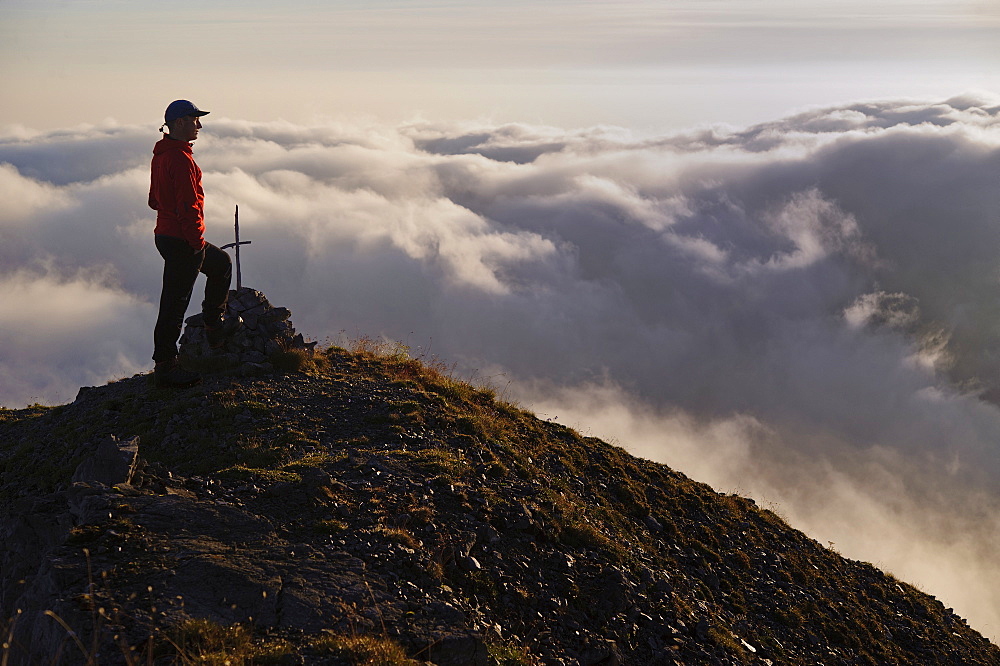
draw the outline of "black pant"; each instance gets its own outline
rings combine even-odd
[[[176,343],[181,333],[184,318],[198,273],[204,273],[207,277],[202,311],[208,325],[219,324],[225,311],[232,275],[232,263],[228,253],[211,244],[206,244],[202,250],[195,252],[184,239],[163,235],[155,235],[156,248],[164,259],[163,284],[160,299],[158,318],[154,330],[154,349],[153,360],[157,362],[170,360],[178,355]]]

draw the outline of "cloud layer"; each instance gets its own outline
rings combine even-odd
[[[610,439],[716,486],[771,502],[796,526],[853,557],[874,561],[946,600],[987,635],[1000,636],[999,514],[1000,370],[1000,237],[996,195],[1000,174],[1000,102],[971,94],[939,103],[892,101],[819,109],[745,129],[715,127],[649,139],[607,126],[573,131],[524,125],[414,123],[401,126],[301,125],[214,119],[195,146],[208,197],[209,241],[229,242],[234,205],[239,203],[242,235],[254,242],[242,253],[244,282],[293,310],[296,327],[317,339],[380,334],[460,364],[458,372],[487,378],[544,415]],[[157,136],[146,128],[106,126],[0,138],[0,263],[0,404],[70,401],[78,387],[147,368],[160,270],[145,202],[149,152]]]

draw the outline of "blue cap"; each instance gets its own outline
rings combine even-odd
[[[165,123],[169,123],[175,120],[189,115],[202,116],[206,115],[210,112],[198,109],[193,103],[187,100],[176,100],[168,105],[164,115]]]

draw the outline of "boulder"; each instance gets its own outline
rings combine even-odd
[[[109,486],[113,486],[119,483],[130,483],[138,465],[138,451],[139,437],[134,437],[126,441],[120,441],[113,435],[101,441],[95,448],[77,467],[72,477],[71,482],[96,482]]]

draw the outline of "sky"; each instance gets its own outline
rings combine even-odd
[[[994,0],[676,0],[606,2],[573,0],[330,1],[176,0],[166,5],[145,0],[0,0],[1,123],[46,129],[113,119],[126,123],[155,123],[167,101],[187,97],[225,117],[302,122],[351,117],[400,122],[419,115],[436,120],[488,119],[572,127],[613,124],[648,133],[707,123],[745,124],[773,119],[792,109],[879,97],[942,97],[973,89],[1000,87],[997,41],[1000,7]]]
[[[149,370],[160,271],[146,199],[150,151],[167,102],[183,97],[210,111],[194,150],[206,179],[208,241],[229,243],[234,206],[240,206],[244,282],[291,310],[296,329],[321,343],[380,336],[407,344],[414,355],[453,363],[458,377],[484,383],[539,414],[669,465],[722,491],[747,495],[846,557],[869,561],[938,597],[996,642],[1000,633],[1000,305],[1000,49],[1000,6],[993,2],[891,1],[466,2],[188,2],[0,0],[0,405],[72,402],[78,388]]]

